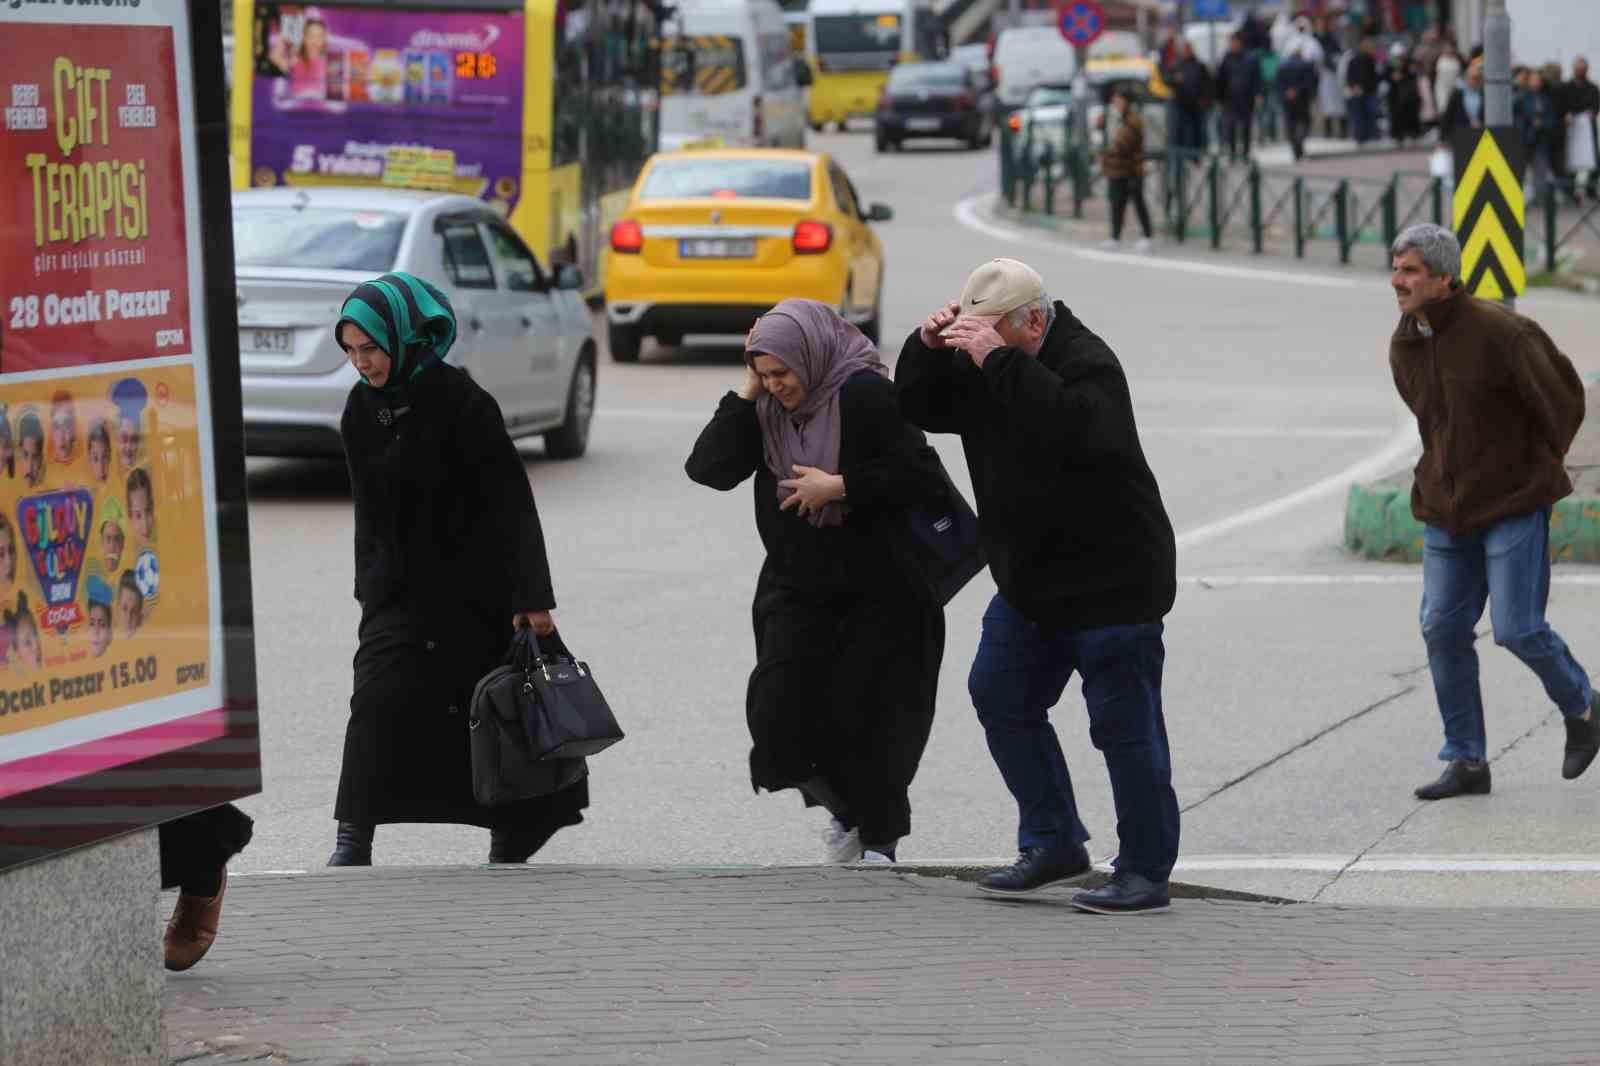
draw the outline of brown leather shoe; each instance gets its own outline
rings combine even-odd
[[[202,959],[216,939],[228,874],[224,867],[220,888],[215,896],[207,898],[180,893],[172,916],[169,920],[164,939],[165,967],[171,971],[183,971],[189,969]]]

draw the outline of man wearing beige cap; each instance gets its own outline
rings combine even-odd
[[[1060,303],[1048,300],[1039,273],[1013,259],[995,259],[973,271],[959,300],[938,309],[907,339],[895,371],[906,418],[927,431],[960,433],[975,492],[984,545],[998,590],[987,610],[968,686],[993,757],[1019,806],[1018,861],[979,880],[980,890],[999,895],[1023,894],[1088,873],[1091,866],[1064,756],[1048,715],[1075,671],[1081,677],[1093,743],[1105,756],[1115,800],[1120,845],[1111,882],[1071,899],[1082,910],[1110,914],[1147,912],[1169,906],[1168,878],[1178,852],[1179,818],[1161,702],[1163,620],[1176,598],[1174,534],[1139,442],[1126,377],[1110,348]]]

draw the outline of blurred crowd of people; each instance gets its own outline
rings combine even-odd
[[[1249,158],[1254,136],[1266,141],[1288,140],[1296,160],[1304,157],[1306,139],[1314,133],[1367,145],[1385,138],[1397,145],[1434,143],[1448,150],[1456,131],[1486,124],[1483,45],[1465,51],[1450,33],[1433,25],[1414,37],[1380,33],[1374,20],[1349,16],[1282,15],[1269,24],[1251,14],[1227,38],[1227,50],[1211,64],[1199,57],[1193,36],[1172,30],[1160,52],[1162,75],[1175,93],[1171,145],[1195,151],[1207,151],[1214,133],[1219,148],[1235,159]],[[1528,192],[1536,197],[1552,194],[1574,203],[1600,200],[1596,121],[1600,92],[1583,57],[1576,57],[1565,71],[1559,62],[1513,67],[1513,116],[1528,153]]]

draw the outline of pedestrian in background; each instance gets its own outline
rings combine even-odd
[[[1457,45],[1453,39],[1447,37],[1443,42],[1439,56],[1433,65],[1433,97],[1435,105],[1441,116],[1448,105],[1460,82],[1463,66]]]
[[[968,279],[960,299],[937,310],[906,341],[896,368],[902,407],[911,421],[930,431],[960,434],[976,495],[982,539],[999,592],[987,608],[968,686],[991,753],[1019,809],[1018,860],[978,881],[983,892],[1015,896],[1080,876],[1092,868],[1068,770],[1050,715],[1074,672],[1081,676],[1092,741],[1105,757],[1116,807],[1119,849],[1110,883],[1072,898],[1079,909],[1114,914],[1162,909],[1169,904],[1168,878],[1179,850],[1179,815],[1162,707],[1163,619],[1173,605],[1176,587],[1174,534],[1138,438],[1126,376],[1112,350],[1061,303],[1048,299],[1040,274],[1014,259],[996,259],[977,268]]]
[[[1207,146],[1206,125],[1214,97],[1214,86],[1211,73],[1198,58],[1192,43],[1182,39],[1179,48],[1179,59],[1171,73],[1170,81],[1174,88],[1177,116],[1175,146],[1186,151],[1196,153],[1205,151]]]
[[[1406,141],[1420,139],[1423,131],[1422,115],[1423,106],[1418,73],[1406,55],[1403,46],[1397,45],[1391,53],[1391,60],[1386,76],[1387,89],[1386,104],[1388,110],[1390,138],[1402,146]]]
[[[1107,147],[1101,155],[1102,173],[1107,180],[1111,215],[1111,238],[1101,246],[1110,249],[1119,248],[1127,205],[1132,202],[1141,230],[1141,237],[1135,247],[1140,254],[1150,251],[1152,230],[1149,212],[1144,195],[1144,130],[1143,121],[1126,88],[1118,85],[1111,96],[1111,118],[1114,128],[1106,138]]]
[[[1587,173],[1587,180],[1584,191],[1592,202],[1600,199],[1600,135],[1596,120],[1600,110],[1600,86],[1589,79],[1589,67],[1586,59],[1580,56],[1574,60],[1572,78],[1563,87],[1563,112],[1567,130],[1567,171],[1569,186],[1575,199],[1578,198],[1578,176]]]
[[[1439,779],[1414,790],[1419,798],[1432,800],[1491,791],[1485,723],[1474,631],[1488,602],[1495,641],[1532,669],[1566,720],[1562,776],[1570,781],[1584,772],[1600,750],[1600,706],[1589,677],[1545,619],[1550,580],[1549,531],[1552,505],[1573,491],[1563,460],[1584,418],[1584,388],[1571,362],[1534,321],[1467,293],[1459,281],[1461,249],[1452,231],[1426,223],[1403,231],[1394,243],[1392,283],[1402,317],[1390,343],[1390,364],[1398,391],[1417,419],[1424,450],[1414,472],[1411,511],[1425,525],[1421,627],[1446,741],[1438,757],[1447,764]]]
[[[1236,34],[1230,39],[1228,52],[1221,62],[1217,77],[1218,95],[1222,110],[1223,137],[1226,141],[1230,160],[1248,160],[1251,152],[1255,107],[1262,90],[1260,67],[1258,57],[1246,51],[1243,36]]]
[[[1352,135],[1358,146],[1376,139],[1379,114],[1379,87],[1381,82],[1376,39],[1370,36],[1362,39],[1359,49],[1351,58],[1344,79]]]
[[[1468,68],[1465,78],[1454,88],[1440,118],[1440,135],[1442,144],[1448,149],[1457,131],[1464,129],[1482,129],[1484,125],[1485,106],[1482,60],[1475,60]]]
[[[335,328],[335,338],[362,377],[349,396],[341,421],[355,512],[355,597],[362,607],[350,713],[334,815],[339,823],[331,866],[370,866],[375,825],[394,823],[455,823],[491,829],[489,862],[523,863],[561,828],[580,823],[589,798],[586,779],[549,796],[489,808],[476,803],[472,787],[468,710],[477,681],[503,662],[516,628],[528,624],[540,637],[554,633],[554,596],[542,529],[526,470],[494,398],[461,369],[444,361],[456,338],[456,318],[448,300],[437,288],[409,274],[395,272],[361,285],[345,301]]]
[[[1528,183],[1532,195],[1528,201],[1542,203],[1547,195],[1553,195],[1553,183],[1558,172],[1557,159],[1564,159],[1564,140],[1560,137],[1562,121],[1556,101],[1548,90],[1543,70],[1527,70],[1524,88],[1515,99],[1515,123],[1528,154]]]
[[[823,836],[828,862],[892,862],[911,827],[909,790],[930,733],[944,641],[943,607],[915,589],[891,556],[892,525],[911,503],[945,499],[946,483],[936,454],[899,412],[893,386],[872,342],[829,307],[816,301],[791,299],[760,317],[747,337],[743,385],[724,395],[685,465],[692,481],[726,492],[754,476],[756,527],[767,554],[757,581],[753,610],[757,661],[746,691],[751,783],[755,791],[798,788],[807,807],[821,804],[833,817]]]
[[[1305,142],[1311,127],[1313,106],[1316,96],[1318,75],[1311,49],[1297,46],[1280,67],[1278,73],[1278,87],[1282,96],[1288,137],[1294,159],[1298,161],[1305,157]]]

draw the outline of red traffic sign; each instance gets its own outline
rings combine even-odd
[[[1100,37],[1105,28],[1105,12],[1098,0],[1071,0],[1057,8],[1057,23],[1062,36],[1070,43],[1076,46],[1087,46]]]

